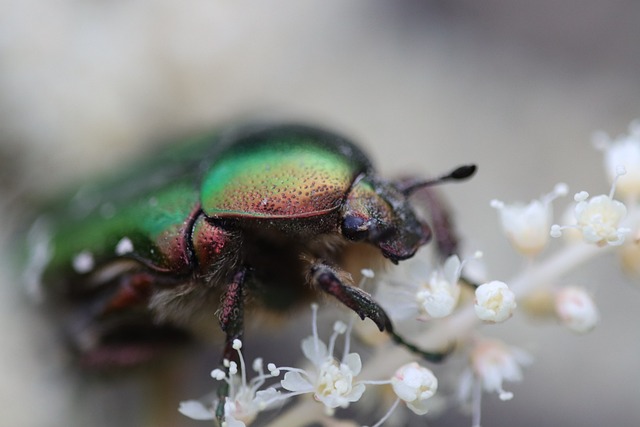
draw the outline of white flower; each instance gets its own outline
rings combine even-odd
[[[626,208],[624,204],[605,195],[601,195],[593,197],[587,202],[588,194],[584,193],[576,198],[577,204],[575,208],[577,223],[578,227],[582,229],[583,237],[589,242],[604,245],[602,244],[618,245],[622,244],[628,229],[618,227],[619,222],[626,216]]]
[[[313,313],[313,335],[306,338],[302,341],[302,350],[304,355],[313,364],[312,369],[308,370],[286,367],[278,368],[287,371],[281,383],[282,387],[291,392],[282,396],[287,397],[301,394],[312,393],[315,399],[325,405],[328,414],[332,414],[334,409],[339,407],[346,408],[351,403],[359,400],[366,389],[363,382],[355,381],[355,377],[360,373],[362,367],[360,357],[357,353],[348,353],[350,328],[341,322],[336,322],[328,347],[318,338],[316,322],[317,314],[317,305],[312,305]],[[339,360],[333,357],[333,352],[337,336],[346,333],[344,356]]]
[[[234,361],[225,360],[224,364],[227,369],[228,373],[221,369],[214,369],[211,373],[213,379],[226,381],[230,389],[224,404],[224,420],[221,427],[245,427],[252,422],[260,411],[267,409],[274,403],[280,399],[280,393],[273,387],[263,390],[259,390],[264,384],[266,379],[280,375],[272,364],[269,365],[269,374],[264,374],[262,359],[256,359],[253,364],[253,369],[258,375],[248,383],[246,377],[246,369],[241,350],[242,344],[240,340],[235,340],[232,347],[238,352],[240,363],[240,369]],[[207,405],[199,400],[192,400],[181,402],[178,410],[184,415],[197,420],[211,420],[215,418],[215,411],[219,402],[217,399],[208,399]]]
[[[511,317],[516,306],[515,296],[505,283],[498,281],[493,281],[480,285],[475,291],[475,303],[474,307],[477,317],[486,322],[494,323],[503,322]]]
[[[462,264],[458,256],[452,254],[445,262],[444,266],[431,273],[428,282],[422,282],[415,294],[415,298],[421,317],[425,319],[432,318],[441,318],[450,315],[453,311],[458,303],[460,292],[459,281],[462,268]]]
[[[469,260],[461,261],[457,255],[450,256],[441,267],[433,269],[427,251],[421,251],[412,259],[391,271],[380,285],[378,299],[391,317],[400,320],[416,317],[420,320],[426,320],[445,317],[451,314],[457,306],[461,292],[459,282],[462,270]],[[483,255],[477,251],[472,259],[477,259]]]
[[[461,384],[461,397],[466,398],[471,394],[471,384],[474,380],[479,381],[481,386],[485,391],[498,393],[501,400],[509,400],[513,398],[513,393],[504,390],[503,386],[503,382],[517,382],[522,380],[522,373],[521,366],[529,365],[532,361],[532,357],[525,351],[512,347],[507,346],[503,342],[496,340],[483,340],[476,344],[470,354],[471,372],[467,371],[464,375]]]
[[[391,380],[391,384],[395,393],[401,400],[405,401],[408,407],[415,413],[419,415],[425,414],[428,409],[426,405],[427,400],[434,395],[438,387],[438,383],[437,379],[431,371],[414,362],[403,366],[397,370]]]
[[[624,176],[619,178],[617,182],[617,190],[624,198],[637,196],[640,192],[640,121],[635,121],[629,127],[629,134],[620,136],[612,140],[608,135],[601,133],[594,138],[594,145],[604,152],[604,167],[611,182],[616,181],[619,167],[623,167],[627,172]]]
[[[589,294],[582,288],[572,286],[561,289],[556,293],[555,304],[556,312],[561,321],[570,329],[575,332],[584,333],[593,329],[598,322],[599,318],[598,310]]]
[[[548,232],[552,216],[551,205],[551,201],[562,195],[566,195],[568,190],[566,185],[561,183],[556,185],[553,191],[539,199],[533,200],[528,204],[517,203],[505,205],[503,202],[496,200],[491,200],[491,206],[499,211],[501,225],[503,230],[513,247],[521,253],[528,256],[533,256],[537,254],[546,246],[548,239]]]
[[[505,401],[513,398],[513,393],[504,390],[503,385],[505,381],[514,382],[523,380],[521,366],[529,365],[532,361],[532,357],[522,350],[507,346],[499,340],[482,340],[475,345],[470,354],[470,367],[462,374],[459,390],[459,397],[461,401],[472,400],[473,416],[472,426],[477,427],[481,426],[481,399],[483,389],[488,392],[497,392],[501,400]]]
[[[553,237],[559,237],[562,233],[563,229],[575,228],[581,231],[584,240],[588,242],[601,246],[609,245],[614,246],[620,245],[624,242],[626,235],[630,232],[629,228],[619,226],[626,215],[626,206],[622,203],[613,199],[613,194],[615,190],[615,182],[612,187],[609,195],[599,195],[589,199],[589,194],[585,191],[577,193],[574,197],[576,204],[574,210],[576,222],[575,225],[568,225],[564,226],[552,225],[550,235]],[[624,171],[619,170],[618,176],[622,175]]]

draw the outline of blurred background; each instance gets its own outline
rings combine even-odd
[[[403,172],[438,173],[463,162],[478,162],[481,171],[471,182],[443,188],[457,212],[458,223],[470,249],[483,249],[491,277],[506,281],[523,263],[501,236],[494,210],[488,206],[492,198],[527,201],[551,190],[558,181],[568,182],[572,192],[584,189],[595,194],[608,192],[600,153],[591,148],[591,133],[601,129],[613,135],[625,132],[630,121],[640,117],[640,3],[627,0],[506,1],[440,0],[333,0],[299,1],[153,0],[85,1],[0,0],[0,222],[2,242],[0,281],[0,324],[4,326],[0,351],[0,424],[10,426],[143,426],[139,408],[154,388],[131,380],[77,385],[48,325],[24,299],[18,282],[11,276],[11,240],[25,206],[145,152],[157,142],[246,118],[265,117],[312,122],[340,131],[360,142],[386,177]],[[526,370],[524,383],[509,386],[516,398],[507,404],[490,395],[484,399],[483,426],[640,426],[640,309],[640,286],[621,275],[616,257],[608,256],[565,279],[592,289],[602,313],[602,323],[593,333],[579,337],[550,322],[532,322],[520,313],[505,325],[483,330],[533,352],[537,362]],[[207,393],[214,385],[207,375],[217,357],[212,350],[203,360],[186,362],[178,376],[183,383],[200,382],[175,393],[175,402]],[[181,417],[173,406],[167,407],[163,425],[188,426],[207,425]],[[470,419],[453,409],[430,426],[470,425]],[[269,348],[285,338],[256,334],[256,346],[268,360]],[[281,330],[304,336],[290,325]]]

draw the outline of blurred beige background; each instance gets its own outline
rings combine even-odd
[[[599,154],[590,146],[591,133],[600,129],[614,135],[625,132],[629,121],[640,117],[640,2],[618,0],[512,1],[327,0],[307,1],[138,0],[98,1],[0,0],[0,173],[3,249],[0,294],[0,323],[4,328],[0,353],[0,425],[26,427],[140,425],[136,397],[149,391],[132,380],[111,388],[93,384],[76,387],[45,321],[38,320],[24,302],[11,275],[9,236],[24,205],[98,171],[107,172],[121,161],[144,151],[155,142],[244,117],[279,117],[314,122],[342,131],[362,143],[384,174],[439,172],[462,162],[478,162],[481,171],[471,183],[446,188],[469,247],[483,249],[492,277],[505,280],[522,265],[499,234],[490,198],[527,201],[549,191],[560,180],[568,183],[572,191],[608,192]],[[517,397],[506,404],[491,395],[484,400],[484,426],[640,426],[640,286],[621,277],[615,257],[606,257],[566,279],[593,289],[602,312],[602,323],[594,333],[578,337],[551,323],[533,323],[520,314],[507,324],[484,331],[535,352],[536,364],[526,370],[524,383],[510,387]],[[206,376],[211,366],[203,362],[190,368],[187,378],[201,378],[201,384],[179,398],[196,397],[213,386]],[[450,416],[429,425],[470,425],[470,420],[453,410]],[[175,426],[207,425],[176,416]],[[271,337],[260,337],[256,342],[272,344]]]

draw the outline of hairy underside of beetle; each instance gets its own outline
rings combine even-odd
[[[313,301],[319,300],[324,293],[314,282],[311,272],[320,265],[329,269],[345,286],[355,286],[354,279],[359,279],[361,268],[378,269],[387,263],[378,250],[370,245],[346,241],[338,232],[328,232],[312,235],[308,233],[281,232],[268,227],[252,227],[234,232],[233,245],[237,250],[230,250],[206,270],[179,277],[160,273],[132,260],[118,260],[103,266],[79,283],[70,283],[64,305],[58,305],[66,318],[66,335],[85,366],[99,369],[137,365],[177,347],[194,337],[222,340],[219,318],[223,299],[235,272],[242,268],[246,270],[244,285],[245,317],[249,326],[254,321],[264,322],[266,318],[273,324]]]

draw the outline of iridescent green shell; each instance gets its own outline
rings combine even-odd
[[[300,218],[317,216],[333,211],[341,205],[355,178],[370,168],[369,162],[359,150],[349,143],[331,134],[300,127],[289,127],[248,139],[232,146],[212,166],[204,178],[201,190],[202,210],[210,217]]]
[[[309,127],[285,125],[233,129],[185,141],[166,152],[125,170],[111,178],[86,186],[72,197],[55,204],[44,217],[47,227],[37,240],[46,243],[48,260],[41,274],[45,282],[55,282],[56,278],[89,272],[115,259],[132,258],[159,271],[182,275],[193,269],[190,242],[194,222],[201,208],[208,217],[285,218],[305,218],[322,224],[313,217],[334,210],[342,204],[355,177],[371,168],[364,154],[350,143],[335,135]]]
[[[51,206],[41,220],[43,224],[40,240],[47,243],[49,260],[43,273],[44,282],[55,281],[56,277],[86,272],[123,255],[129,258],[135,258],[156,269],[170,271],[177,274],[189,267],[188,249],[184,237],[190,232],[188,219],[197,208],[199,200],[199,176],[197,166],[208,153],[212,144],[216,145],[216,136],[209,134],[200,138],[184,141],[166,152],[133,167],[126,168],[114,177],[85,185],[82,189],[67,200],[62,200]],[[75,260],[82,259],[81,254],[86,262],[79,268]]]

